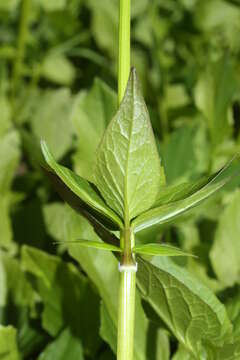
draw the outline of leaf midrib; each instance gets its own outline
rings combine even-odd
[[[130,224],[129,211],[129,205],[127,200],[128,198],[128,167],[129,161],[130,151],[132,136],[133,125],[134,107],[135,89],[133,79],[132,80],[132,97],[131,116],[130,134],[129,137],[127,154],[126,165],[125,169],[124,188],[124,223],[126,228],[129,228]]]

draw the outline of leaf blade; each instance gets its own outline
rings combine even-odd
[[[137,283],[142,295],[168,326],[177,339],[196,357],[205,345],[206,341],[213,346],[221,346],[227,340],[231,330],[231,324],[227,315],[225,308],[208,288],[203,285],[187,271],[183,268],[178,266],[169,259],[160,257],[155,257],[150,261],[146,261],[138,256],[138,264]],[[181,307],[181,312],[178,311]]]
[[[133,69],[130,75],[124,98],[116,115],[109,124],[99,148],[97,158],[95,169],[95,182],[106,202],[112,208],[124,219],[126,224],[129,224],[129,220],[150,207],[154,203],[158,190],[158,186],[160,182],[160,163],[154,137],[145,103],[141,94],[135,70]],[[149,187],[149,181],[151,181],[151,187]]]
[[[59,241],[55,242],[55,244],[59,244],[63,243],[67,244],[70,243],[74,243],[80,246],[85,247],[92,248],[109,251],[118,252],[122,252],[122,249],[119,247],[111,244],[89,240],[73,240],[71,241]]]
[[[133,248],[133,252],[134,252],[138,254],[148,255],[155,256],[194,256],[194,255],[187,253],[176,247],[165,244],[162,244],[150,243],[148,244],[141,245],[137,245]]]

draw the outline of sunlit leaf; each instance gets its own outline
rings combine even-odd
[[[117,113],[109,125],[105,133],[97,153],[95,173],[95,178],[96,184],[102,195],[110,207],[114,209],[124,220],[127,227],[130,220],[137,215],[152,206],[156,197],[160,181],[160,161],[155,143],[154,137],[145,103],[141,93],[135,69],[132,69],[125,94],[122,102]]]

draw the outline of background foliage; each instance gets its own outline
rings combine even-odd
[[[38,155],[36,145],[42,137],[46,140],[56,158],[90,181],[98,142],[117,107],[116,88],[118,0],[36,0],[32,1],[6,0],[0,2],[0,322],[0,359],[8,360],[23,359],[55,360],[66,359],[113,359],[116,348],[117,301],[117,261],[111,254],[79,248],[75,245],[54,245],[54,241],[65,241],[78,238],[96,239],[96,235],[88,224],[59,199],[35,159]],[[176,184],[197,179],[218,169],[240,149],[240,2],[236,0],[132,0],[132,63],[136,66],[150,113],[168,184]],[[190,293],[199,291],[198,281],[206,285],[224,304],[232,324],[232,341],[220,349],[215,328],[208,335],[214,339],[216,348],[209,349],[206,342],[201,358],[218,359],[240,359],[240,201],[239,178],[214,197],[175,223],[140,232],[137,238],[138,243],[157,242],[168,242],[194,254],[200,258],[177,259],[171,268],[172,274],[178,273],[179,265],[184,269],[174,281],[184,294],[185,303],[180,300],[171,306],[176,328],[171,328],[171,324],[160,310],[164,300],[160,292],[142,301],[138,294],[136,312],[137,316],[135,349],[136,359],[163,360],[193,359],[194,355],[184,347],[182,321],[178,313],[190,311],[192,316],[198,315],[196,307],[190,308],[194,299]],[[167,284],[170,277],[163,272],[170,266],[163,261],[159,264],[161,285]],[[184,270],[196,277],[196,289],[185,279]],[[188,338],[189,346],[198,346],[195,338]],[[203,304],[201,309],[216,326]],[[184,289],[180,285],[182,275],[185,282]],[[174,292],[169,298],[177,297]]]

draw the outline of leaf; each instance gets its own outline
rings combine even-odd
[[[184,199],[193,194],[202,188],[216,176],[217,176],[218,172],[213,175],[209,177],[205,177],[198,180],[194,182],[186,182],[175,185],[163,186],[160,190],[154,206],[155,207],[163,205],[180,200]]]
[[[50,11],[48,12],[55,11],[59,11],[64,9],[66,5],[66,0],[38,0],[38,1],[41,5],[45,11]]]
[[[139,254],[155,256],[195,256],[193,255],[185,252],[178,248],[169,245],[163,244],[147,243],[149,244],[141,245],[137,245],[133,248],[132,252]]]
[[[56,339],[49,344],[47,346],[44,350],[39,356],[38,359],[41,360],[64,360],[68,358],[72,360],[84,360],[83,350],[81,342],[81,340],[71,333],[72,332],[68,329],[64,329]]]
[[[89,212],[93,211],[95,216],[99,218],[106,218],[109,223],[116,228],[122,228],[122,223],[119,217],[110,209],[106,206],[104,202],[97,193],[96,193],[88,182],[88,181],[74,173],[69,169],[65,167],[58,164],[53,157],[44,141],[42,141],[41,146],[45,159],[47,163],[50,167],[62,181],[66,184],[68,188],[82,200],[83,204],[86,204],[89,210]]]
[[[72,101],[71,95],[69,90],[64,88],[57,90],[49,90],[44,92],[39,95],[37,101],[35,99],[35,105],[32,110],[30,121],[31,130],[38,140],[45,139],[51,149],[54,153],[57,159],[61,159],[72,146],[73,132],[72,124],[70,118],[71,117]]]
[[[18,351],[17,344],[17,333],[16,329],[12,326],[7,326],[5,327],[0,324],[0,359],[3,360],[20,360],[20,355]]]
[[[4,307],[6,305],[7,299],[7,280],[6,271],[3,263],[1,257],[0,260],[0,308]]]
[[[10,194],[6,194],[8,195],[1,195],[0,200],[0,215],[1,213],[0,220],[0,231],[1,235],[0,240],[0,244],[3,248],[8,249],[13,249],[14,247],[12,229],[11,224],[10,213],[9,215],[10,207]]]
[[[202,74],[200,73],[198,82],[195,91],[195,97],[196,105],[206,118],[210,131],[212,142],[216,145],[221,144],[224,138],[230,135],[231,131],[231,124],[229,120],[229,108],[235,94],[237,86],[233,63],[229,57],[225,56],[217,62],[211,64],[211,66],[207,67]],[[222,15],[225,20],[226,16],[224,11]],[[216,13],[215,9],[213,13]]]
[[[7,287],[7,304],[10,303],[13,305],[20,307],[28,306],[33,309],[34,301],[34,297],[35,295],[32,287],[28,281],[23,271],[19,260],[15,259],[3,252],[0,252],[0,262],[3,266],[5,272],[5,276]]]
[[[102,141],[98,150],[95,171],[95,181],[97,186],[108,205],[116,211],[125,221],[126,227],[132,218],[152,206],[156,197],[160,180],[160,162],[146,106],[140,91],[140,87],[137,79],[136,70],[132,69],[125,94],[122,102],[117,113],[106,130]]]
[[[0,132],[0,139],[4,136],[11,127],[11,110],[10,103],[6,97],[1,95],[0,96],[0,103],[1,113]],[[1,8],[1,7],[2,3],[0,6],[0,10]]]
[[[209,153],[208,144],[206,138],[206,130],[196,117],[195,122],[189,126],[183,126],[173,131],[161,145],[160,153],[162,157],[168,185],[177,181],[180,182],[187,181],[197,177],[203,172],[208,170],[208,159]],[[199,147],[201,151],[199,152]]]
[[[66,235],[65,236],[66,231],[64,231],[64,227],[63,225],[63,228],[59,227],[59,225],[62,221],[63,224],[65,224],[64,218],[65,212],[65,207],[62,203],[58,202],[54,202],[46,205],[43,208],[44,222],[46,226],[46,230],[49,235],[54,239],[57,241],[62,241],[64,240]]]
[[[239,172],[239,157],[237,157],[230,162],[213,178],[204,186],[193,194],[184,199],[151,209],[148,211],[140,215],[132,221],[132,227],[136,233],[137,232],[145,228],[158,224],[162,224],[171,220],[182,214],[197,205],[201,202],[206,199],[224,186],[228,182],[232,179],[233,175]]]
[[[240,243],[239,239],[240,227],[239,219],[240,213],[240,192],[239,190],[234,193],[232,200],[220,215],[219,220],[214,238],[214,242],[211,250],[210,251],[210,257],[213,268],[218,278],[224,285],[229,287],[235,284],[240,282],[239,273],[240,275]]]
[[[7,0],[0,3],[0,10],[3,11],[7,11],[11,12],[12,11],[18,6],[19,2],[19,0]]]
[[[62,261],[59,257],[51,255],[38,249],[28,246],[22,246],[21,251],[23,269],[30,274],[35,281],[35,289],[44,305],[41,317],[43,329],[48,332],[51,336],[56,337],[63,327],[67,327],[74,334],[76,338],[80,338],[85,349],[95,357],[100,341],[98,334],[99,320],[99,301],[98,297],[92,289],[86,278],[78,270],[73,264]]]
[[[1,158],[0,167],[0,194],[6,193],[10,188],[20,157],[20,141],[18,133],[13,130],[4,135],[4,136],[0,138],[0,160]]]
[[[117,104],[117,97],[115,92],[103,82],[99,79],[95,79],[92,88],[87,92],[81,91],[75,98],[73,106],[72,116],[71,116],[77,141],[77,151],[73,154],[74,169],[79,175],[93,182],[93,168],[95,161],[97,148],[108,124],[114,115]]]
[[[174,360],[193,360],[195,359],[193,355],[188,351],[183,347],[185,346],[180,345],[178,348],[177,352],[174,354],[173,359]]]
[[[138,256],[139,270],[137,274],[137,283],[144,297],[163,320],[178,340],[181,343],[190,351],[195,358],[199,358],[201,352],[206,342],[214,346],[218,346],[223,345],[224,341],[228,338],[231,330],[231,325],[224,307],[207,287],[203,286],[198,280],[194,278],[183,268],[176,265],[167,258],[155,257],[149,262]]]
[[[62,54],[58,54],[50,53],[45,58],[41,67],[41,72],[42,74],[46,79],[61,85],[71,85],[74,79],[75,75],[75,69],[71,62],[63,55]]]
[[[122,252],[122,249],[119,247],[109,244],[102,242],[98,242],[90,240],[84,240],[78,239],[80,240],[74,240],[66,242],[67,241],[61,241],[55,242],[58,244],[65,243],[65,244],[70,242],[71,243],[75,243],[80,246],[82,247],[93,248],[108,251],[118,252]]]
[[[100,334],[102,338],[106,342],[110,345],[111,348],[114,353],[117,353],[117,340],[116,327],[111,318],[106,307],[102,301],[100,310],[101,318]]]

